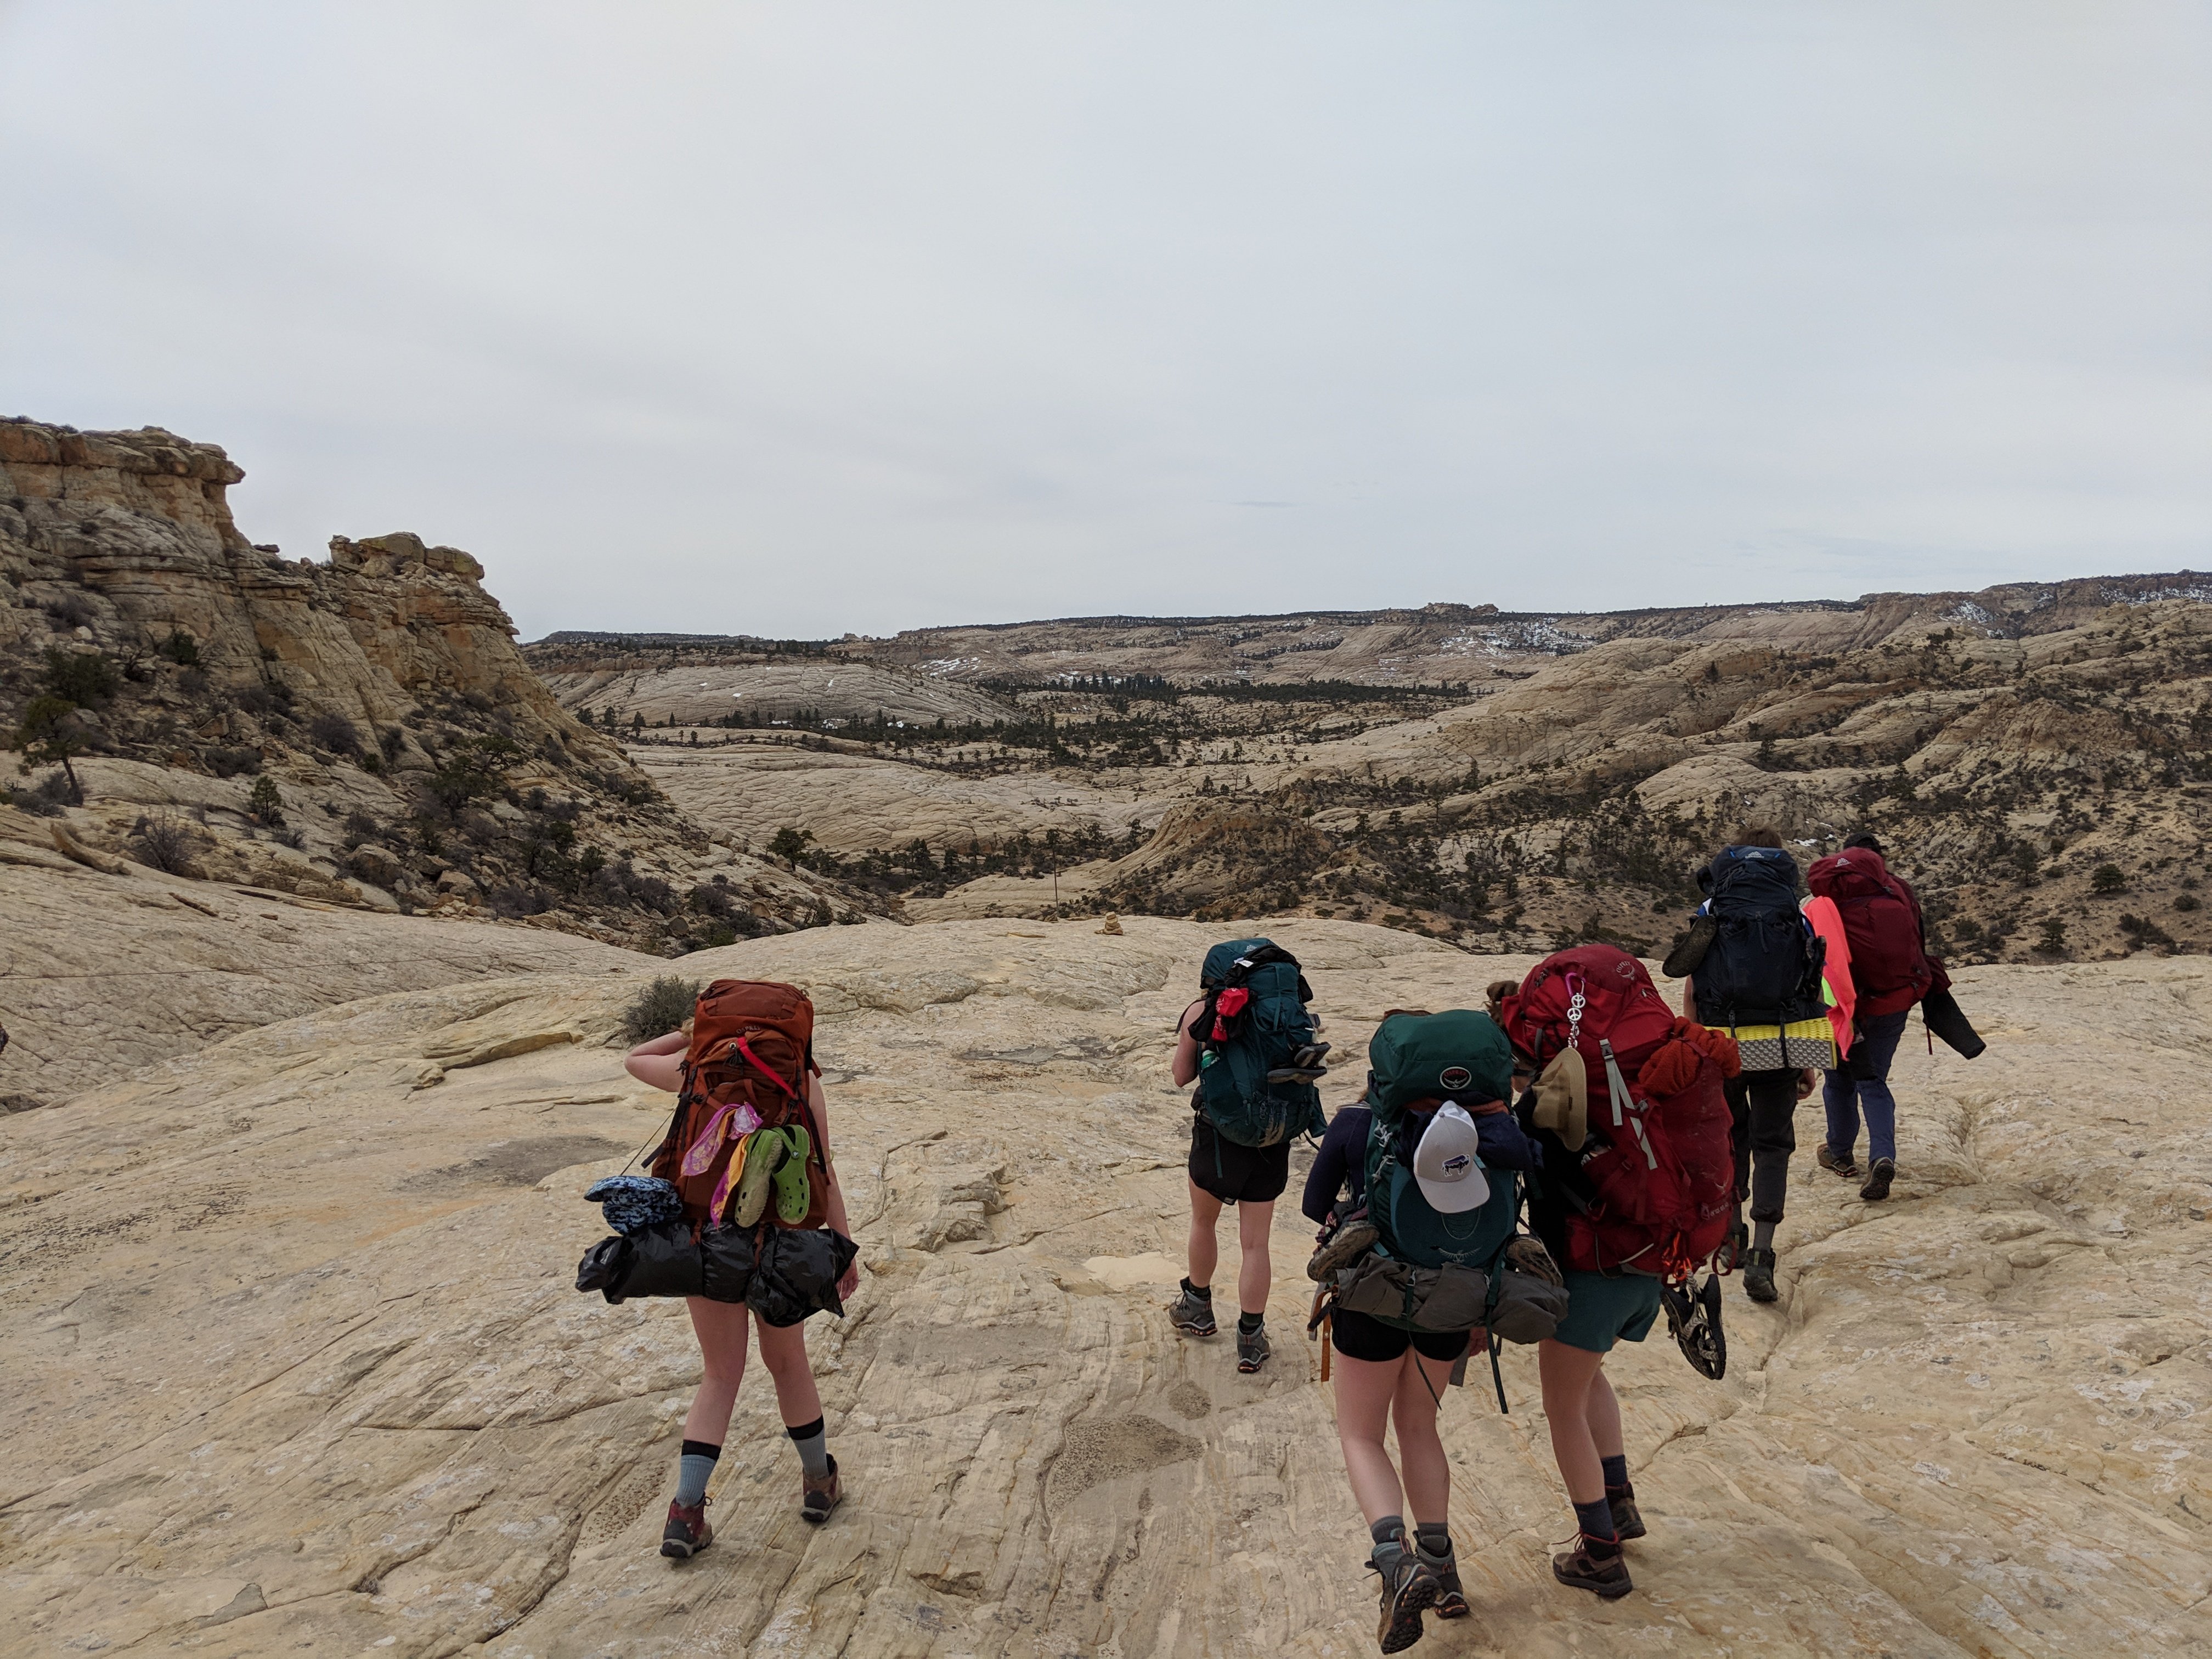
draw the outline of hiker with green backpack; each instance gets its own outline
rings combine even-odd
[[[1228,941],[1209,950],[1200,969],[1200,994],[1179,1021],[1171,1069],[1177,1087],[1196,1085],[1188,1176],[1191,1216],[1186,1274],[1169,1312],[1176,1330],[1197,1338],[1216,1334],[1211,1283],[1218,1261],[1217,1225],[1224,1206],[1237,1207],[1240,1255],[1237,1346],[1239,1371],[1255,1374],[1271,1355],[1263,1319],[1273,1279],[1269,1243],[1274,1204],[1287,1184],[1291,1142],[1302,1134],[1319,1134],[1324,1121],[1316,1087],[1328,1044],[1316,1041],[1315,1022],[1306,1009],[1312,994],[1294,957],[1264,938]]]
[[[1419,1640],[1425,1609],[1452,1620],[1469,1614],[1449,1529],[1449,1466],[1437,1426],[1443,1392],[1478,1341],[1489,1352],[1491,1328],[1511,1328],[1512,1340],[1535,1340],[1553,1322],[1522,1303],[1501,1304],[1508,1282],[1527,1279],[1514,1268],[1519,1174],[1533,1167],[1534,1152],[1509,1109],[1513,1058],[1503,1031],[1483,1013],[1392,1012],[1384,1017],[1368,1048],[1371,1070],[1364,1099],[1333,1119],[1307,1182],[1302,1209],[1325,1231],[1308,1273],[1322,1283],[1335,1389],[1339,1434],[1349,1480],[1370,1530],[1370,1566],[1382,1577],[1377,1642],[1389,1654]],[[1395,1429],[1401,1463],[1394,1466],[1384,1437]]]

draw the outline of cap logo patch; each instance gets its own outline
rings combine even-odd
[[[1457,1091],[1468,1087],[1474,1080],[1472,1073],[1465,1067],[1455,1066],[1445,1069],[1440,1073],[1439,1082],[1448,1091]]]
[[[1448,1178],[1457,1178],[1464,1175],[1471,1165],[1471,1160],[1468,1155],[1462,1153],[1452,1155],[1445,1159],[1442,1166],[1442,1174]]]

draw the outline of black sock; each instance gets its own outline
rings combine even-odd
[[[1602,1477],[1608,1493],[1618,1492],[1626,1493],[1629,1489],[1629,1479],[1625,1455],[1601,1457]]]
[[[1619,1552],[1618,1539],[1608,1502],[1601,1498],[1591,1503],[1574,1504],[1579,1529],[1593,1557],[1605,1559]]]
[[[1448,1522],[1424,1522],[1416,1524],[1415,1533],[1418,1547],[1423,1553],[1436,1559],[1449,1557],[1453,1553]]]
[[[1259,1330],[1264,1322],[1264,1315],[1240,1312],[1237,1326],[1240,1334],[1249,1334]]]
[[[1181,1281],[1182,1290],[1187,1293],[1202,1301],[1211,1302],[1211,1286],[1195,1286],[1186,1275]]]

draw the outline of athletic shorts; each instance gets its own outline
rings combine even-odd
[[[1553,1333],[1554,1340],[1601,1355],[1612,1350],[1617,1340],[1643,1341],[1651,1328],[1660,1310],[1660,1281],[1647,1274],[1626,1273],[1616,1277],[1570,1269],[1564,1276],[1570,1299],[1569,1311]]]
[[[1193,1183],[1225,1204],[1274,1202],[1284,1191],[1289,1180],[1290,1141],[1267,1147],[1251,1147],[1222,1138],[1204,1115],[1194,1113],[1188,1171]]]
[[[1332,1343],[1337,1352],[1351,1358],[1383,1364],[1401,1358],[1411,1345],[1425,1358],[1437,1362],[1455,1361],[1468,1349],[1470,1333],[1409,1332],[1384,1323],[1364,1314],[1339,1308],[1331,1316]]]

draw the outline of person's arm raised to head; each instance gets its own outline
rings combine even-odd
[[[630,1075],[650,1086],[674,1093],[681,1088],[683,1064],[690,1040],[687,1033],[680,1029],[633,1048],[625,1056],[623,1065]]]

